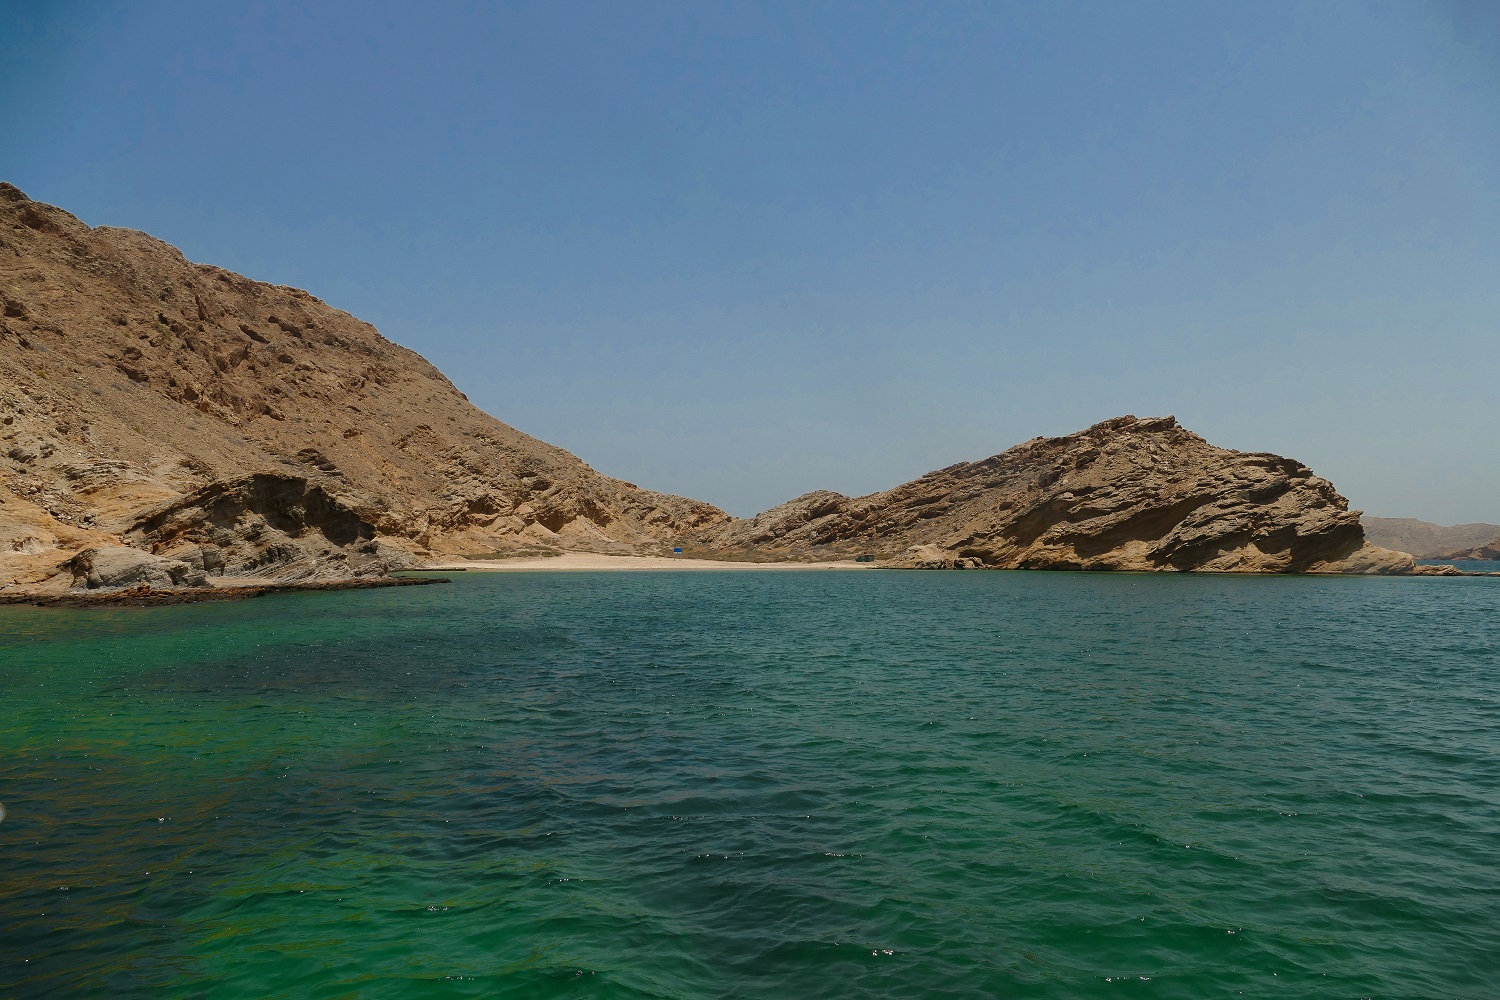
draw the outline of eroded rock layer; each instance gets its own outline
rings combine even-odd
[[[729,522],[703,533],[706,550],[728,553],[747,550],[766,558],[874,554],[882,564],[924,567],[1257,572],[1410,572],[1411,557],[1366,544],[1358,515],[1328,482],[1297,461],[1270,454],[1216,448],[1169,417],[1146,419],[1127,416],[1105,421],[1071,436],[1034,439],[983,461],[953,465],[887,491],[853,499],[829,491],[808,494],[746,521]]]
[[[216,267],[188,262],[176,249],[141,232],[86,225],[63,210],[30,200],[12,185],[0,184],[0,585],[33,586],[62,574],[66,562],[85,549],[139,548],[210,574],[321,578],[376,573],[434,555],[574,549],[622,553],[652,550],[729,518],[712,505],[651,492],[600,474],[573,456],[479,412],[432,364],[381,336],[373,327],[297,289],[256,282]]]

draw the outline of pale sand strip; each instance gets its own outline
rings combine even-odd
[[[868,570],[876,568],[874,564],[851,561],[791,563],[760,563],[699,559],[664,556],[622,556],[585,553],[566,553],[550,557],[531,557],[497,560],[455,560],[433,563],[422,568],[435,571],[450,570],[493,571],[706,571]]]

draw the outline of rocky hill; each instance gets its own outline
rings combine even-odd
[[[681,543],[692,553],[764,561],[875,556],[890,566],[1265,572],[1411,572],[1411,556],[1368,545],[1359,518],[1330,484],[1290,458],[1216,448],[1168,418],[1119,417],[1062,438],[1035,439],[984,461],[954,465],[882,493],[856,498],[818,491],[745,521],[707,504],[648,491],[599,474],[582,461],[480,412],[432,364],[302,290],[259,283],[216,267],[188,262],[175,248],[136,231],[94,227],[0,182],[0,597],[93,588],[201,588],[218,583],[378,580],[390,570],[445,556],[583,551],[637,555]]]
[[[1253,572],[1411,572],[1412,557],[1367,545],[1358,515],[1332,485],[1298,462],[1272,454],[1239,452],[1215,447],[1168,417],[1147,420],[1125,415],[1064,437],[1034,439],[983,461],[953,465],[887,491],[855,499],[826,491],[805,495],[748,520],[723,522],[703,533],[704,551],[771,558],[873,555],[883,564],[922,567]]]
[[[730,519],[712,505],[651,492],[601,475],[567,452],[524,434],[476,409],[440,372],[418,355],[385,339],[373,327],[299,289],[262,284],[213,266],[188,262],[175,248],[137,231],[89,226],[59,208],[32,201],[13,185],[0,187],[0,588],[89,579],[134,582],[219,575],[287,579],[373,575],[438,554],[576,549],[621,553],[660,551],[665,543]],[[59,570],[75,553],[102,550],[100,558]],[[119,570],[105,578],[94,562]]]
[[[1500,525],[1485,523],[1474,523],[1446,526],[1409,518],[1383,518],[1364,516],[1362,520],[1366,536],[1372,543],[1383,547],[1411,553],[1423,559],[1453,558],[1447,553],[1477,548],[1500,536]]]
[[[1500,560],[1500,535],[1483,544],[1467,548],[1453,550],[1426,558],[1430,558],[1451,561],[1495,561]]]

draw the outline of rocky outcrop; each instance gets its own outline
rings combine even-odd
[[[145,586],[150,588],[206,587],[208,583],[203,570],[180,560],[170,559],[121,545],[86,549],[72,557],[64,566],[71,575],[71,587],[78,589],[119,589]]]
[[[382,554],[374,526],[325,490],[302,477],[262,473],[225,483],[215,483],[156,508],[140,517],[123,535],[130,544],[175,559],[211,575],[289,580],[332,579],[378,575],[410,563],[410,555],[400,549]]]
[[[575,457],[478,411],[435,367],[363,322],[298,289],[260,283],[216,267],[188,262],[176,249],[140,232],[87,225],[59,208],[32,201],[12,185],[0,184],[0,586],[37,587],[84,547],[137,546],[201,566],[210,577],[379,572],[378,567],[446,555],[577,549],[624,554],[651,551],[730,518],[709,504],[647,491],[598,473]],[[339,505],[366,526],[355,531],[298,521]],[[242,507],[229,524],[214,520]]]
[[[1357,514],[1331,484],[1300,463],[1273,454],[1240,452],[1215,447],[1168,417],[1143,419],[1125,415],[1064,437],[1035,439],[980,462],[957,464],[882,493],[854,499],[826,491],[808,494],[749,520],[718,526],[701,537],[705,550],[724,553],[745,549],[763,558],[875,555],[883,565],[918,567],[1160,571],[1397,573],[1412,571],[1411,556],[1367,545]]]

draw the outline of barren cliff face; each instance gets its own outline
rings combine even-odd
[[[481,413],[423,358],[386,340],[374,328],[298,289],[262,284],[218,268],[189,262],[172,247],[137,231],[89,227],[61,209],[32,201],[12,185],[0,184],[0,584],[41,580],[78,548],[125,544],[262,574],[333,576],[375,571],[431,553],[479,553],[529,548],[649,551],[729,517],[711,505],[650,492],[601,475],[571,455]],[[336,539],[305,523],[314,509],[328,522],[364,523],[370,531]]]
[[[1411,557],[1366,546],[1358,515],[1329,483],[1298,462],[1270,454],[1244,453],[1215,447],[1169,418],[1143,419],[1128,416],[1105,421],[1076,434],[1027,442],[986,460],[950,466],[888,491],[854,499],[825,491],[806,495],[749,520],[718,525],[703,534],[706,548],[723,551],[749,549],[764,554],[872,554],[888,565],[1051,569],[1276,572],[1402,572],[1412,567]]]

